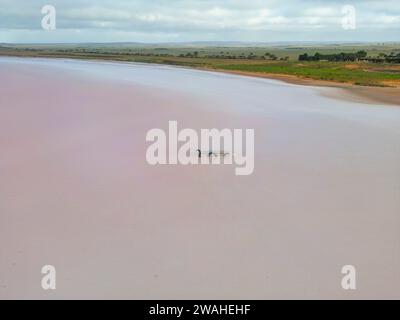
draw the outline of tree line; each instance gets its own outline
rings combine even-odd
[[[322,54],[317,52],[313,56],[306,53],[299,55],[298,61],[321,61],[342,62],[346,62],[365,61],[377,63],[400,63],[400,53],[392,53],[388,55],[381,52],[378,56],[373,57],[367,56],[368,54],[364,49],[355,53],[346,53],[342,52],[337,54]]]

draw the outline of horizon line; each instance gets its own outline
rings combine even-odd
[[[274,44],[280,44],[289,45],[293,44],[297,45],[302,44],[368,44],[400,44],[400,40],[393,40],[385,41],[379,40],[357,41],[341,40],[343,41],[312,41],[314,40],[306,41],[222,41],[214,40],[206,41],[208,40],[203,41],[179,41],[157,42],[124,41],[109,41],[103,42],[93,41],[79,41],[75,42],[71,41],[61,42],[0,42],[0,45],[56,45],[79,44],[126,44],[149,45],[160,45],[183,44],[251,44],[255,45]]]

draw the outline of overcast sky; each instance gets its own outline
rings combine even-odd
[[[215,0],[60,0],[0,0],[0,42],[36,42],[40,43],[59,42],[172,42],[199,41],[253,41],[262,42],[297,41],[400,41],[400,0]],[[56,31],[44,31],[41,26],[42,15],[41,8],[47,4],[52,4],[56,9]],[[343,16],[342,9],[344,5],[352,5],[356,10],[357,24],[354,30],[344,29],[341,24]]]

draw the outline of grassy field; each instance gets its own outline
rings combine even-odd
[[[353,64],[325,62],[290,63],[286,63],[240,64],[220,65],[218,69],[266,74],[279,74],[290,75],[317,80],[330,81],[345,83],[349,83],[366,86],[395,86],[397,82],[400,82],[400,72],[388,72],[389,68],[388,66],[381,71],[374,71],[368,64],[362,63],[351,63]]]
[[[52,45],[0,45],[0,55],[15,56],[44,57],[57,57],[87,59],[97,59],[134,62],[156,63],[228,71],[244,72],[249,74],[266,75],[289,75],[303,78],[352,84],[366,86],[377,86],[400,87],[400,65],[390,64],[380,64],[364,62],[332,62],[322,61],[318,62],[304,61],[298,62],[298,55],[306,53],[312,55],[316,53],[328,54],[344,52],[349,53],[361,50],[367,51],[369,57],[373,57],[383,53],[400,53],[400,43],[384,44],[338,44],[311,46],[280,45],[274,46],[252,45],[244,46],[237,45],[223,46],[194,44],[182,45],[154,45],[132,44],[74,44]]]

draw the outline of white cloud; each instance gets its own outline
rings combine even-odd
[[[219,7],[215,7],[211,9],[206,11],[205,14],[210,16],[213,17],[221,18],[224,17],[224,18],[232,16],[232,11],[228,10]]]
[[[304,11],[304,15],[307,16],[317,17],[321,18],[328,17],[336,16],[340,14],[340,10],[337,9],[341,7],[339,6],[335,7],[337,8],[329,7],[316,7],[308,8]]]
[[[130,19],[132,17],[130,13],[126,11],[111,8],[99,7],[85,7],[81,8],[77,8],[67,9],[58,13],[64,17],[69,19],[92,20],[109,20],[113,21],[124,20]]]
[[[168,41],[221,40],[253,41],[310,40],[318,41],[335,40],[375,40],[400,40],[400,0],[285,0],[160,0],[51,0],[57,11],[57,30],[51,36],[40,31],[40,9],[43,4],[43,0],[0,0],[0,41],[22,41],[37,42],[46,41],[50,38],[57,42],[68,41],[132,41],[157,41],[161,38]],[[355,6],[358,20],[357,29],[351,32],[342,29],[340,23],[342,15],[341,10],[342,6],[351,2]],[[28,29],[32,32],[18,32]],[[80,30],[79,35],[74,30]]]

